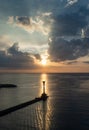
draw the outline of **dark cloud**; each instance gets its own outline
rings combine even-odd
[[[77,63],[79,61],[73,60],[75,61],[68,61],[65,63],[63,63],[69,65]]]
[[[89,61],[83,61],[83,63],[89,64]]]
[[[59,16],[53,16],[54,22],[52,28],[51,34],[50,35],[54,37],[55,36],[72,36],[77,35],[82,31],[80,30],[88,25],[87,18],[87,16],[89,12],[89,11],[88,9],[84,10],[84,7],[80,9],[78,10],[80,11],[76,12],[70,13],[58,15]]]
[[[30,21],[29,17],[25,16],[20,16],[22,17],[17,17],[18,24],[19,23],[25,25],[30,25]]]
[[[89,38],[89,25],[84,31],[84,36]]]
[[[74,60],[81,57],[85,56],[89,54],[89,38],[79,39],[74,39],[69,41],[59,38],[55,38],[57,39],[52,39],[52,42],[49,43],[49,48],[48,52],[50,56],[51,61],[57,61],[55,62],[69,60]]]
[[[41,56],[38,54],[34,54],[34,56],[37,60],[41,60]]]
[[[28,53],[19,51],[18,43],[14,43],[7,51],[0,51],[0,68],[7,68],[22,69],[27,69],[36,68],[37,67],[34,63],[34,61],[30,54]]]
[[[89,8],[86,6],[81,6],[79,9],[79,14],[85,16],[89,16]]]
[[[66,8],[64,12],[60,15],[52,15],[53,23],[51,30],[50,37],[49,47],[48,51],[51,61],[55,61],[56,62],[69,60],[70,61],[75,60],[81,57],[85,56],[89,54],[89,38],[87,37],[80,39],[82,38],[77,39],[77,35],[79,37],[81,37],[81,33],[83,29],[87,28],[88,28],[89,24],[88,20],[89,8],[86,7],[88,6],[79,6],[79,8],[78,9],[76,5],[77,10],[75,10],[69,11],[72,9],[73,5],[70,8]],[[72,64],[74,61],[72,62],[68,62],[68,64]],[[69,40],[68,37],[71,37],[72,40]],[[86,31],[87,36],[88,34],[88,29]],[[78,3],[79,5],[79,0]]]
[[[44,11],[48,12],[50,11],[56,14],[58,14],[62,12],[66,11],[66,8],[63,8],[66,6],[67,2],[67,0],[43,0],[45,1],[39,0],[0,0],[0,15],[3,11],[3,14],[9,16],[7,15],[12,16],[23,16],[36,15],[36,13],[40,11],[41,12],[46,12]],[[73,10],[78,9],[81,5],[85,5],[83,6],[87,5],[87,4],[89,1],[89,0],[77,0],[79,1],[75,4],[73,4],[73,6],[69,8],[67,8],[67,12],[71,12]]]
[[[14,43],[8,50],[8,54],[9,53],[13,55],[21,54],[22,52],[19,51],[18,43]]]

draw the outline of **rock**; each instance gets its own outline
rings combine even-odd
[[[11,84],[0,84],[0,88],[10,88],[17,87],[17,85]]]

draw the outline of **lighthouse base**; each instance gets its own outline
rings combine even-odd
[[[47,100],[48,96],[46,93],[44,93],[41,95],[41,99],[44,101]]]

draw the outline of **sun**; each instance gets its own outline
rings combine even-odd
[[[46,59],[42,59],[41,63],[42,65],[46,65],[47,63]]]
[[[47,59],[44,55],[43,57],[42,55],[41,64],[45,66],[47,63]]]

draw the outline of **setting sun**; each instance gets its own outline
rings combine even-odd
[[[46,59],[42,59],[41,63],[42,65],[46,65],[47,64],[47,60]]]
[[[43,56],[42,57],[41,64],[44,65],[48,64],[47,63],[47,57]]]

